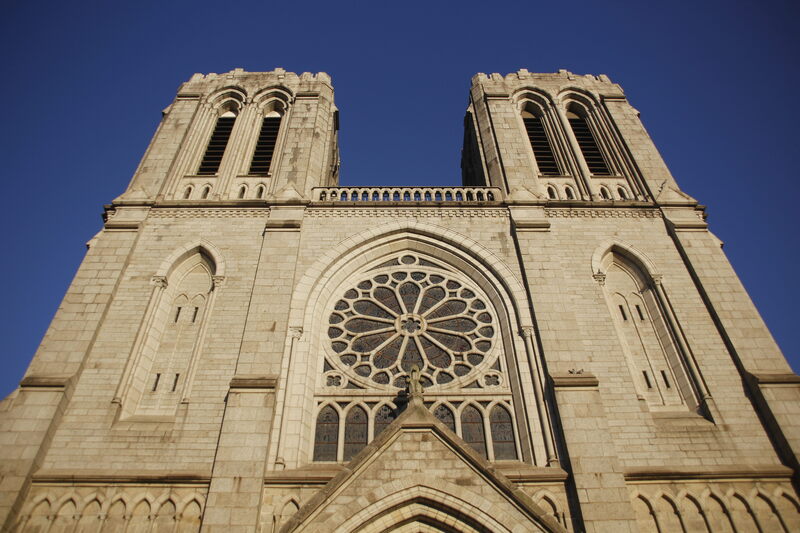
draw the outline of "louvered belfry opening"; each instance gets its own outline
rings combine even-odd
[[[525,113],[523,119],[528,137],[534,154],[537,165],[541,174],[546,175],[560,175],[559,169],[556,161],[549,141],[540,118],[529,113]]]
[[[281,116],[276,117],[264,117],[249,172],[250,175],[259,175],[263,176],[268,174],[273,156],[281,121]]]
[[[586,120],[583,117],[571,112],[567,114],[569,122],[588,168],[593,175],[610,175],[611,173],[603,157],[598,145]]]
[[[234,116],[225,116],[217,119],[217,122],[197,173],[199,175],[213,175],[217,173],[231,133],[236,117]]]

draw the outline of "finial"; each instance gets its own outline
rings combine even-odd
[[[408,392],[412,403],[423,403],[423,386],[421,380],[421,372],[418,365],[414,364],[411,369],[408,384]]]

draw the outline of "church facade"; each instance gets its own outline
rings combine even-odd
[[[726,258],[697,201],[680,190],[620,87],[604,76],[520,72],[473,76],[465,122],[461,187],[339,187],[338,115],[328,74],[235,71],[195,76],[179,87],[126,191],[105,208],[104,227],[88,244],[88,251],[20,386],[0,404],[0,522],[3,531],[50,532],[563,532],[759,532],[799,531],[800,378],[793,373]]]

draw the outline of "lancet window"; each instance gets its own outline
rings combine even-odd
[[[197,173],[199,175],[215,175],[218,171],[224,154],[234,125],[236,120],[236,114],[230,110],[218,117],[216,123]]]
[[[269,173],[278,137],[282,116],[276,111],[271,111],[262,119],[262,123],[253,156],[250,164],[249,175],[261,176],[265,176]]]
[[[522,118],[531,147],[533,151],[537,166],[541,175],[559,175],[560,171],[553,151],[552,144],[548,136],[541,118],[532,112],[526,110],[522,112]]]
[[[584,109],[577,105],[571,105],[568,109],[567,116],[568,120],[585,162],[591,174],[597,176],[604,176],[611,175],[608,165],[592,130],[586,118]]]

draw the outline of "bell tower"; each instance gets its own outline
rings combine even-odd
[[[299,75],[279,69],[268,72],[246,72],[240,68],[224,74],[196,74],[179,88],[176,98],[163,112],[162,121],[127,190],[118,200],[185,201],[215,202],[237,200],[263,200],[287,186],[302,194],[307,194],[314,186],[334,186],[338,184],[338,112],[333,102],[333,90],[329,75],[305,73]]]

